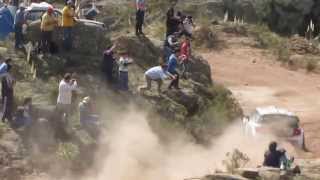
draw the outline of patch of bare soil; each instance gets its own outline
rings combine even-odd
[[[233,91],[235,98],[236,96],[246,113],[250,113],[256,106],[265,106],[274,105],[280,107],[286,108],[296,113],[301,118],[301,124],[305,131],[306,141],[307,148],[313,153],[305,153],[299,152],[299,156],[304,158],[317,156],[320,157],[320,135],[319,131],[320,127],[320,78],[319,74],[309,74],[304,71],[291,71],[281,65],[272,54],[265,50],[255,48],[249,44],[254,44],[254,40],[249,37],[229,36],[222,37],[226,41],[227,47],[221,50],[202,53],[204,57],[210,63],[212,70],[212,76],[215,82],[223,84]],[[251,41],[253,43],[247,43]]]

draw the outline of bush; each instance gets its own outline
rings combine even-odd
[[[251,25],[250,31],[256,39],[258,42],[260,47],[263,48],[274,49],[278,49],[283,43],[283,42],[282,38],[275,33],[272,32],[267,25],[253,25],[252,27]]]
[[[71,161],[75,160],[78,156],[80,154],[79,147],[72,143],[60,143],[58,147],[57,153],[58,157],[59,157],[64,160]]]
[[[316,71],[316,69],[318,65],[318,60],[314,59],[311,59],[307,60],[307,63],[306,68],[308,72],[313,72],[315,69]]]
[[[193,41],[195,46],[198,47],[208,48],[210,49],[216,47],[216,46],[218,42],[218,37],[216,33],[211,30],[209,26],[203,26],[194,32],[194,36]]]
[[[291,53],[290,54],[290,49],[288,47],[286,42],[284,43],[283,43],[279,46],[280,47],[276,49],[277,53],[277,57],[278,55],[277,60],[278,60],[285,63],[289,62]]]
[[[230,173],[234,174],[236,169],[243,167],[248,163],[250,159],[249,158],[247,155],[241,152],[237,149],[235,149],[232,153],[228,152],[226,155],[227,159],[223,161],[223,163],[226,167],[227,172]]]

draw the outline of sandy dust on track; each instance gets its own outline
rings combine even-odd
[[[212,76],[215,83],[220,83],[228,87],[233,93],[236,98],[240,103],[246,113],[250,113],[256,106],[265,106],[274,105],[280,107],[286,108],[296,113],[301,118],[301,124],[305,131],[307,148],[313,153],[301,153],[303,158],[315,156],[320,157],[320,75],[307,73],[304,71],[292,71],[284,67],[271,55],[267,51],[250,46],[246,42],[251,40],[247,38],[235,37],[228,37],[226,43],[229,46],[221,50],[202,53],[202,56],[207,59],[212,69]]]

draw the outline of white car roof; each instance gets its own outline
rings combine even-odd
[[[31,3],[31,5],[27,7],[26,11],[27,9],[27,11],[34,10],[41,10],[48,9],[50,7],[54,7],[50,4],[45,2],[40,2],[42,3]]]
[[[278,108],[274,106],[270,106],[266,107],[260,107],[256,108],[256,112],[260,115],[262,116],[265,115],[270,115],[275,114],[279,115],[296,116],[294,113],[287,110],[286,109]]]

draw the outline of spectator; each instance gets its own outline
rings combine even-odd
[[[43,14],[41,24],[41,48],[44,53],[49,52],[52,45],[52,34],[54,29],[57,24],[57,20],[55,18],[53,14],[53,8],[51,7],[50,6],[45,14]]]
[[[183,34],[186,36],[191,38],[192,36],[193,29],[195,26],[193,22],[193,20],[192,16],[186,16],[188,17],[184,18],[183,23]]]
[[[146,87],[141,88],[141,91],[150,90],[151,88],[152,81],[153,81],[157,82],[158,86],[158,93],[161,94],[161,87],[163,83],[163,80],[170,78],[171,79],[175,79],[175,76],[167,72],[167,64],[164,64],[160,66],[156,66],[151,68],[145,72],[145,76],[146,82],[147,83]]]
[[[182,73],[182,77],[185,77],[187,70],[188,72],[189,66],[188,68],[189,64],[189,61],[191,57],[191,48],[190,37],[186,36],[185,37],[181,45],[180,50],[180,54],[179,59],[181,59],[180,63],[181,65]]]
[[[173,79],[172,79],[171,83],[170,83],[168,88],[171,89],[173,86],[176,89],[180,89],[179,86],[179,73],[177,71],[178,60],[179,54],[180,53],[178,49],[175,49],[174,53],[170,56],[168,64],[168,72],[176,77]]]
[[[61,81],[59,85],[59,92],[57,100],[57,110],[59,114],[63,119],[66,123],[68,116],[69,116],[71,112],[72,96],[72,92],[76,90],[77,88],[77,81],[74,79],[72,79],[72,75],[70,73],[66,73],[64,77]]]
[[[114,64],[116,60],[115,61],[114,54],[114,50],[116,47],[116,45],[112,45],[104,51],[103,56],[102,70],[105,74],[105,76],[109,84],[113,84],[114,80],[113,69],[114,71]]]
[[[25,7],[23,3],[21,3],[19,7],[19,8],[16,13],[14,22],[15,38],[15,48],[17,49],[22,48],[22,47],[24,40],[24,36],[22,30],[23,32],[23,27],[26,23],[26,18]]]
[[[179,44],[178,39],[178,33],[174,33],[174,34],[168,36],[165,41],[164,46],[164,58],[166,63],[169,59],[169,58],[173,52],[173,49],[177,48]]]
[[[14,126],[16,127],[27,126],[27,127],[31,125],[34,117],[33,109],[32,104],[32,98],[25,98],[24,102],[22,107],[18,107],[18,108],[15,119]]]
[[[88,133],[94,137],[97,137],[99,133],[98,132],[98,122],[99,116],[95,114],[94,113],[93,102],[92,104],[91,99],[90,97],[86,97],[79,103],[80,121],[81,125]]]
[[[9,58],[5,60],[0,66],[0,77],[6,76],[8,71],[8,65],[9,67],[12,60]]]
[[[174,9],[174,6],[176,5],[172,5],[170,9],[167,12],[166,29],[167,27],[166,37],[167,37],[172,34],[176,32],[179,32],[179,28],[180,20],[178,16],[177,17]]]
[[[119,76],[118,89],[124,91],[128,91],[129,89],[128,83],[129,83],[128,71],[128,67],[132,62],[132,60],[128,57],[128,53],[126,52],[120,52],[120,57],[118,62],[119,70]]]
[[[8,64],[7,69],[8,74],[4,77],[2,79],[2,88],[3,106],[3,112],[2,121],[5,122],[6,118],[11,124],[12,120],[13,107],[14,99],[14,87],[15,81],[13,77],[10,73],[11,69],[12,66]]]
[[[62,20],[63,34],[64,46],[67,51],[70,50],[71,50],[73,41],[73,36],[72,34],[73,28],[75,24],[75,11],[74,9],[72,0],[68,0],[70,1],[67,1],[67,5],[63,8],[62,15]]]
[[[281,151],[277,150],[277,143],[275,142],[271,142],[269,145],[269,150],[265,153],[264,158],[264,160],[263,165],[265,166],[277,168],[280,168],[281,164],[281,159],[283,155],[283,153]]]
[[[145,9],[146,8],[145,5],[145,0],[136,0],[136,35],[140,35],[141,34],[143,35],[142,27],[144,23]]]

